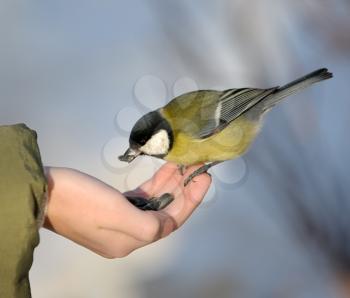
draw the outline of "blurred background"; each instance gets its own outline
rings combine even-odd
[[[241,298],[270,297],[350,297],[350,271],[349,124],[348,75],[350,64],[350,3],[345,0],[275,0],[111,1],[34,1],[0,0],[0,123],[5,124],[23,122],[37,131],[43,160],[46,165],[72,167],[91,174],[123,191],[134,187],[153,174],[160,162],[141,158],[135,166],[127,167],[118,163],[116,157],[126,149],[128,131],[140,115],[167,102],[174,96],[190,90],[252,86],[267,87],[283,84],[320,67],[327,67],[335,74],[333,79],[314,86],[290,98],[269,113],[263,130],[246,156],[214,169],[214,182],[205,202],[182,229],[165,239],[122,259],[106,260],[65,239],[45,230],[41,230],[41,242],[35,253],[34,263],[30,275],[33,298],[84,297],[170,298],[175,297],[236,297]]]

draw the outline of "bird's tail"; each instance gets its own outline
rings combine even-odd
[[[276,91],[267,97],[263,101],[263,111],[267,111],[286,97],[295,93],[313,84],[333,77],[333,74],[329,72],[325,67],[321,69],[317,70],[306,75],[283,86],[276,89]]]

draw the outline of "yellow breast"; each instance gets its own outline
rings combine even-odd
[[[223,130],[205,139],[194,139],[187,135],[181,132],[175,134],[174,143],[172,149],[164,159],[173,162],[184,165],[189,165],[213,161],[222,161],[236,158],[245,152],[259,131],[259,124],[248,120],[242,115],[233,121]]]

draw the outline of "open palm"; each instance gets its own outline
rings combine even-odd
[[[184,188],[184,179],[200,166],[190,167],[182,176],[175,164],[167,163],[160,168],[152,178],[133,191],[123,194],[114,188],[91,176],[72,169],[47,167],[46,172],[49,188],[49,197],[44,226],[49,229],[107,258],[114,258],[126,256],[133,251],[166,236],[181,226],[201,202],[210,185],[211,179],[209,175],[202,174]],[[137,208],[128,201],[126,196],[157,197],[165,193],[171,193],[175,200],[162,211],[144,211]]]
[[[173,195],[175,199],[170,205],[163,210],[155,212],[151,212],[152,216],[157,217],[159,221],[159,237],[163,237],[182,225],[192,213],[202,200],[210,185],[211,179],[209,175],[205,174],[196,177],[196,179],[186,186],[184,186],[184,182],[188,176],[200,166],[189,167],[182,176],[176,164],[171,163],[167,163],[161,167],[152,178],[133,191],[123,194],[129,196],[158,197],[165,193],[169,193]]]

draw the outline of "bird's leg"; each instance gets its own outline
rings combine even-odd
[[[183,176],[186,170],[186,166],[181,164],[179,164],[178,167],[178,169],[181,175]]]
[[[212,167],[220,163],[222,161],[216,161],[204,165],[196,170],[185,179],[184,186],[185,186],[194,178],[199,175],[206,172]]]
[[[130,196],[126,196],[126,197],[130,203],[131,203],[136,207],[140,209],[145,211],[148,210],[158,211],[163,209],[169,205],[174,199],[173,195],[169,193],[165,193],[159,197],[152,197],[148,199],[143,197]]]

